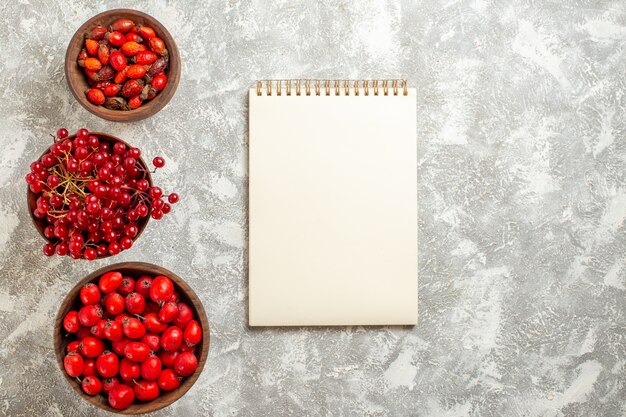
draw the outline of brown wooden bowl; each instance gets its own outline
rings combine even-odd
[[[181,278],[167,269],[152,264],[140,262],[125,262],[107,266],[96,271],[83,278],[66,296],[57,314],[54,326],[54,345],[57,363],[66,380],[78,395],[90,403],[107,411],[122,414],[133,415],[152,412],[168,406],[183,396],[193,385],[201,373],[206,361],[210,345],[209,324],[204,308],[198,297],[188,284]],[[135,402],[126,410],[116,410],[109,405],[106,397],[101,394],[90,396],[83,392],[76,378],[69,377],[65,371],[63,362],[65,355],[66,345],[75,338],[66,336],[66,332],[63,326],[63,319],[67,313],[78,306],[80,302],[79,294],[81,287],[90,282],[97,282],[100,276],[109,271],[117,271],[137,279],[143,275],[163,275],[168,277],[173,281],[175,289],[180,293],[180,299],[189,305],[203,330],[203,338],[197,346],[198,367],[194,374],[183,379],[179,388],[168,392],[162,391],[158,398],[149,402]]]
[[[49,243],[57,244],[59,240],[56,238],[49,239],[44,234],[44,230],[48,223],[43,219],[36,218],[33,213],[36,207],[37,194],[33,193],[27,185],[27,202],[30,215],[33,222],[40,235]],[[90,135],[96,135],[101,142],[109,143],[111,147],[117,142],[124,143],[128,148],[133,147],[126,142],[114,136],[100,132],[90,132]],[[133,239],[133,243],[138,239],[144,230],[150,218],[149,214],[148,216],[141,218],[137,221],[138,229],[138,233]],[[138,161],[145,170],[146,172],[146,178],[148,181],[151,188],[153,184],[149,168],[141,156]],[[41,154],[37,160],[41,160],[42,156],[49,152],[49,147]],[[95,259],[102,259],[112,256],[108,254],[101,257],[99,256]],[[74,139],[76,135],[71,135],[66,139]]]
[[[129,9],[112,9],[96,15],[83,24],[72,37],[68,45],[65,58],[65,74],[68,85],[75,98],[82,106],[95,115],[105,119],[117,122],[131,122],[140,120],[150,117],[165,107],[173,96],[179,83],[181,68],[179,51],[173,38],[164,26],[154,18],[140,11]],[[139,24],[144,24],[153,28],[158,36],[164,41],[169,52],[169,65],[166,71],[167,83],[165,87],[154,99],[145,101],[141,107],[130,111],[108,109],[102,106],[95,105],[88,101],[85,95],[85,91],[90,88],[83,70],[77,63],[77,58],[84,45],[86,33],[95,26],[101,25],[107,27],[117,18],[128,18]]]

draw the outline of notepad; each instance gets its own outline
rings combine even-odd
[[[289,80],[260,82],[249,91],[249,326],[414,325],[418,318],[417,184],[416,92],[402,81],[310,81]]]

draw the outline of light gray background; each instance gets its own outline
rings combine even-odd
[[[164,155],[168,165],[156,176],[157,182],[180,193],[183,201],[162,222],[152,222],[133,249],[116,257],[114,261],[141,260],[161,264],[186,278],[202,299],[212,324],[212,347],[206,369],[193,389],[173,406],[155,415],[218,416],[624,416],[626,411],[625,191],[625,112],[626,4],[622,1],[550,1],[430,0],[395,3],[378,1],[270,2],[112,1],[7,1],[1,6],[0,45],[0,149],[0,415],[89,415],[97,411],[72,393],[57,368],[52,347],[51,325],[61,299],[80,277],[113,261],[77,262],[67,258],[45,258],[26,209],[24,176],[30,163],[50,142],[47,135],[62,126],[107,131],[141,147],[148,156]],[[405,76],[418,90],[420,320],[415,328],[347,328],[253,330],[246,327],[246,214],[247,90],[257,78],[383,78]],[[134,6],[160,19],[176,38],[183,60],[183,73],[177,94],[166,109],[147,121],[119,125],[98,119],[80,107],[68,92],[62,69],[66,44],[80,23],[107,8]]]

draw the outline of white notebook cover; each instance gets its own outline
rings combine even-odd
[[[355,96],[352,89],[349,96],[303,95],[257,95],[257,89],[250,89],[249,99],[249,325],[254,326],[340,325],[411,325],[417,323],[417,162],[416,139],[416,90],[410,88],[407,95]]]

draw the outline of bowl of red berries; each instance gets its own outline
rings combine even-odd
[[[160,266],[137,262],[127,262],[107,266],[88,275],[77,284],[66,297],[57,314],[54,330],[54,342],[57,362],[65,378],[76,393],[90,403],[107,411],[125,414],[140,414],[154,411],[170,405],[184,395],[199,377],[207,358],[209,347],[209,324],[202,303],[188,284],[181,278]]]
[[[76,32],[70,41],[66,52],[65,63],[65,74],[68,85],[76,100],[91,113],[108,120],[126,122],[139,120],[152,116],[166,106],[175,93],[180,77],[180,58],[178,49],[172,36],[158,20],[142,12],[129,9],[114,9],[98,14],[83,24]]]
[[[168,213],[179,198],[176,193],[165,194],[160,187],[154,186],[151,174],[166,164],[162,157],[154,157],[153,162],[154,170],[150,170],[141,157],[141,150],[112,135],[80,129],[71,137],[65,128],[61,128],[53,138],[53,143],[38,159],[30,164],[30,171],[25,178],[28,185],[27,202],[32,219],[37,229],[46,242],[43,247],[43,253],[47,256],[57,255],[90,260],[111,256],[131,248],[146,226],[150,218],[158,220]]]

